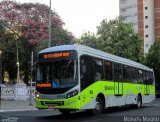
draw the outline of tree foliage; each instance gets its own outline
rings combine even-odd
[[[97,38],[95,34],[91,32],[86,32],[85,34],[84,32],[79,40],[77,40],[77,43],[88,46],[93,48],[97,48],[95,49],[99,48],[96,46],[98,46],[97,42]]]
[[[2,1],[0,4],[0,8],[1,8],[0,12],[1,20],[3,20],[3,24],[9,28],[17,32],[18,34],[23,36],[26,37],[27,41],[32,44],[36,44],[40,41],[46,38],[47,38],[47,34],[49,19],[49,7],[43,4],[36,3],[38,4],[28,3],[21,4],[11,1]],[[52,11],[51,18],[52,27],[59,28],[61,28],[62,29],[64,24],[60,18],[56,13]]]
[[[121,18],[116,18],[116,19],[108,21],[106,20],[108,19],[104,19],[97,28],[97,35],[93,34],[95,33],[88,32],[83,34],[79,40],[77,40],[78,43],[92,47],[103,51],[106,52],[120,56],[126,58],[136,61],[141,62],[144,58],[141,52],[141,46],[140,48],[141,42],[140,36],[136,33],[134,32],[132,24],[123,23]]]
[[[51,44],[52,46],[65,45],[74,43],[73,40],[74,37],[71,32],[69,32],[66,30],[61,29],[57,28],[53,28],[51,34],[52,32],[52,39]],[[37,46],[37,50],[40,50],[48,47],[48,39],[44,39],[46,40],[41,41],[38,47]]]
[[[152,68],[154,69],[156,81],[159,82],[159,86],[160,84],[160,74],[159,76],[160,72],[160,41],[157,41],[157,42],[153,44],[149,50],[148,54],[146,55],[147,65]]]
[[[16,40],[14,35],[13,34],[6,31],[2,28],[0,28],[0,49],[2,52],[2,73],[3,75],[4,71],[7,71],[10,75],[10,79],[15,79],[17,74],[14,72],[12,72],[16,70],[16,52],[15,48],[16,46],[16,42],[15,42]]]
[[[139,35],[135,33],[134,34],[133,25],[131,24],[123,23],[121,18],[116,18],[116,19],[108,21],[106,19],[101,22],[100,26],[97,27],[98,30],[97,31],[98,41],[99,43],[98,47],[102,50],[116,55],[127,58],[137,61],[139,61],[140,49],[140,45],[141,41]]]

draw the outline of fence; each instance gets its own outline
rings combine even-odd
[[[20,84],[22,85],[17,85],[9,86],[1,87],[1,99],[4,100],[26,100],[31,98],[31,91],[32,93],[32,99],[33,99],[36,97],[34,96],[35,92],[35,88],[34,86],[32,87],[24,85]]]

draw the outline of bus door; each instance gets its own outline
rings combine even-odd
[[[122,76],[122,66],[118,64],[114,64],[114,81],[115,91],[114,92],[115,96],[122,96],[123,94],[123,84],[122,79],[123,81]]]
[[[145,95],[149,95],[150,91],[149,86],[149,73],[145,71],[144,74],[144,93]]]
[[[149,95],[150,91],[149,93],[149,85],[147,84],[146,83],[144,87],[146,87],[144,89],[145,91],[145,95]]]
[[[93,99],[93,89],[86,88],[88,87],[92,84],[94,83],[94,77],[93,62],[93,58],[90,56],[83,55],[82,57],[81,55],[80,61],[81,59],[80,64],[80,82],[81,94],[80,98],[81,106],[83,106],[89,101],[92,99]],[[88,109],[87,107],[86,109]]]

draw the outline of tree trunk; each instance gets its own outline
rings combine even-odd
[[[24,78],[25,79],[23,79],[25,84],[28,85],[29,77],[29,67],[27,62],[25,65]]]

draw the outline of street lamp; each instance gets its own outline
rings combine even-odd
[[[2,50],[0,50],[0,84],[2,84]]]
[[[0,86],[2,83],[2,50],[0,50]],[[1,107],[1,85],[0,87],[0,109]]]
[[[16,40],[16,45],[17,53],[16,51],[17,57],[17,82],[19,85],[20,81],[20,77],[19,64],[19,55],[18,44],[18,40]],[[16,35],[18,39],[19,37],[18,33],[17,35]],[[18,30],[18,32],[19,32],[19,31]]]
[[[20,83],[20,75],[19,75],[20,73],[19,73],[19,61],[17,60],[17,83]],[[17,53],[18,56],[18,53]],[[17,58],[18,59],[18,58]]]
[[[18,35],[19,31],[18,29],[18,33],[15,33],[17,37],[16,42],[16,48],[17,52],[16,50],[17,60],[17,64],[16,62],[17,66],[17,82],[19,85],[20,81],[20,77],[19,64],[19,55],[18,42],[18,38],[21,36]]]

